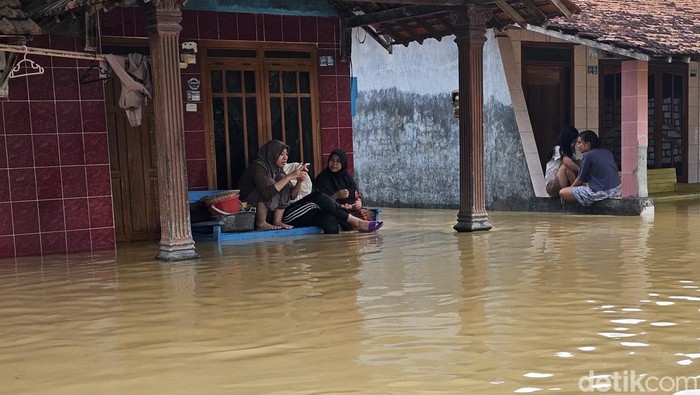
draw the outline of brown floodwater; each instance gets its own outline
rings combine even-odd
[[[696,377],[700,371],[700,201],[657,204],[654,219],[533,213],[490,212],[493,231],[455,234],[456,210],[384,209],[385,227],[375,234],[314,235],[273,240],[253,240],[220,248],[208,243],[197,243],[202,259],[173,263],[156,262],[157,243],[119,245],[116,253],[0,260],[0,394],[384,394],[433,393],[478,394],[544,393],[579,394],[592,387],[613,392],[614,376],[656,378]],[[666,380],[667,394],[685,390]]]

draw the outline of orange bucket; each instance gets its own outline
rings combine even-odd
[[[239,190],[231,190],[204,198],[204,202],[208,205],[211,216],[215,217],[217,216],[234,214],[241,211],[241,204],[239,198]]]

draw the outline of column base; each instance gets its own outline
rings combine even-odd
[[[159,260],[170,261],[178,261],[183,260],[196,259],[200,257],[200,256],[196,251],[193,244],[190,248],[172,249],[165,246],[161,246],[160,253],[155,258]]]
[[[487,219],[476,220],[474,219],[459,219],[458,217],[458,222],[452,227],[458,232],[488,231],[488,230],[492,229],[492,225],[488,221]]]

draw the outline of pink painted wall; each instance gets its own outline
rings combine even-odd
[[[31,56],[46,69],[43,75],[9,80],[10,98],[0,100],[0,258],[108,250],[115,248],[115,241],[107,133],[102,85],[98,83],[80,85],[78,81],[82,71],[92,63],[72,59]],[[340,62],[339,29],[336,18],[307,17],[183,11],[181,40],[205,39],[317,43],[320,55],[334,55],[336,65],[319,67],[321,127],[324,162],[334,148],[340,147],[349,153],[349,166],[352,170],[352,123],[350,111],[350,64]],[[204,131],[204,112],[201,102],[197,112],[184,112],[188,178],[190,189],[207,189],[206,146]],[[146,37],[144,12],[142,8],[115,8],[101,15],[102,34],[106,36]],[[78,51],[82,51],[82,37],[42,36],[35,39],[29,46]],[[186,81],[193,77],[202,78],[198,64],[182,70],[183,94],[186,90]]]

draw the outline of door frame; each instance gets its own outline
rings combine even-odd
[[[117,242],[130,242],[146,240],[158,240],[160,236],[160,210],[158,198],[157,150],[155,144],[155,124],[150,131],[150,138],[149,157],[154,168],[144,168],[140,174],[136,174],[126,171],[127,178],[120,177],[120,201],[117,201],[113,184],[111,194],[114,210],[115,237]],[[130,194],[125,194],[125,186],[129,186],[133,182],[125,183],[137,179],[147,186],[151,185],[143,192],[149,192],[152,199],[152,204],[145,207],[147,228],[142,232],[132,232],[132,198]],[[129,127],[127,118],[123,110],[118,110],[121,112],[115,126],[118,130],[110,131],[110,125],[106,125],[109,142],[110,178],[112,184],[112,160],[118,161],[122,170],[128,167],[120,153],[126,151],[124,146],[118,148],[118,152],[114,152],[111,148],[112,133],[119,133],[119,127]],[[131,38],[104,36],[101,39],[101,52],[106,47],[135,47],[144,48],[150,50],[149,39],[139,38]],[[148,107],[143,107],[142,129],[149,119],[153,122],[153,100],[148,100]],[[114,94],[118,97],[121,83],[116,75],[112,74],[110,83],[114,85]],[[108,102],[107,87],[106,83],[103,87],[103,97],[106,116]],[[139,136],[141,144],[143,142],[144,134]],[[128,208],[130,212],[124,212],[121,208]],[[123,234],[117,232],[121,226]],[[117,103],[113,103],[113,107],[119,107]],[[109,119],[105,120],[109,123]]]
[[[569,80],[567,86],[562,85],[559,91],[568,96],[569,104],[567,111],[569,121],[559,126],[559,129],[553,131],[554,140],[544,146],[552,146],[562,127],[566,126],[566,124],[575,125],[575,97],[574,92],[575,80],[574,45],[567,43],[557,43],[541,42],[523,41],[521,45],[521,84],[526,102],[528,96],[528,85],[526,85],[526,77],[528,66],[555,66],[568,68],[569,72]],[[527,60],[525,56],[527,48],[546,49],[567,49],[570,53],[570,61],[543,60]],[[546,153],[540,153],[538,147],[538,155],[543,168],[549,158],[545,158]],[[542,140],[541,132],[539,137],[533,125],[533,134],[537,147],[538,137]],[[531,120],[533,109],[526,103]]]
[[[203,97],[201,102],[204,107],[204,120],[207,151],[207,176],[209,188],[214,188],[217,182],[216,165],[215,140],[214,132],[210,70],[215,66],[226,66],[250,68],[257,72],[256,85],[258,112],[257,116],[258,128],[258,145],[263,144],[272,139],[268,90],[265,85],[266,77],[265,73],[269,65],[278,66],[291,69],[300,65],[307,68],[310,73],[312,132],[313,143],[312,150],[314,169],[322,169],[322,136],[320,124],[320,103],[318,57],[318,47],[312,44],[278,43],[268,43],[239,41],[201,40],[199,44],[202,68],[201,72],[202,88]],[[206,54],[211,49],[256,51],[256,58],[235,58],[211,57]],[[309,59],[275,59],[266,61],[264,57],[265,51],[286,51],[309,52]],[[248,163],[255,158],[248,158]]]

